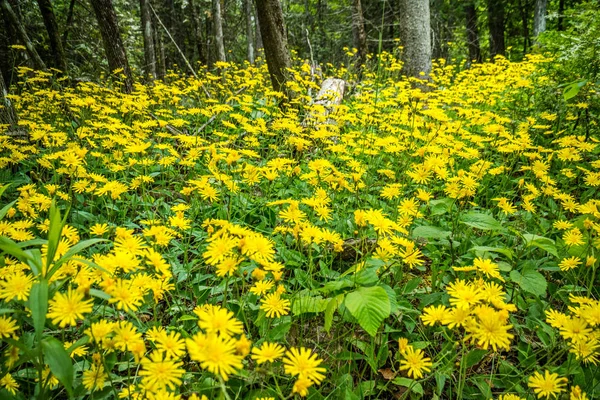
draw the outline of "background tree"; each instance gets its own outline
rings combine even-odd
[[[469,55],[469,60],[471,61],[482,62],[480,43],[479,42],[479,33],[477,16],[477,12],[474,1],[466,1],[464,6],[466,23],[467,42]]]
[[[244,4],[246,17],[246,32],[247,50],[247,54],[248,60],[252,65],[255,60],[255,55],[254,30],[255,26],[254,17],[254,9],[253,5],[252,0],[244,0]]]
[[[54,56],[54,66],[63,72],[67,73],[67,64],[61,39],[52,4],[49,0],[37,0],[37,1],[49,38],[51,49]]]
[[[119,27],[116,13],[111,0],[90,0],[92,6],[97,19],[99,28],[103,41],[106,55],[111,72],[117,70],[121,70],[125,77],[123,84],[123,90],[128,93],[132,91],[133,87],[133,82],[131,73],[125,48],[119,31]]]
[[[0,124],[9,124],[9,132],[14,131],[17,125],[17,115],[12,104],[12,103],[8,97],[8,90],[4,80],[1,73],[0,76]]]
[[[487,3],[489,33],[490,49],[490,55],[492,58],[497,55],[505,55],[505,29],[504,4],[503,0],[488,0]]]
[[[541,33],[546,30],[546,16],[547,0],[535,0],[534,17],[533,32],[533,36],[536,37]]]
[[[256,7],[267,64],[270,76],[274,90],[279,91],[285,90],[285,84],[288,78],[287,69],[291,67],[291,60],[288,47],[286,31],[280,0],[256,0]]]
[[[149,0],[140,0],[140,8],[141,24],[144,47],[144,60],[145,58],[144,72],[153,79],[157,79],[156,60],[156,56],[153,36],[152,15],[150,9]]]
[[[432,55],[429,4],[429,0],[400,0],[400,35],[401,43],[404,47],[402,58],[404,62],[404,74],[411,76],[420,76],[421,71],[427,75],[431,70],[431,57]]]
[[[45,70],[46,66],[36,50],[33,43],[30,39],[24,26],[21,20],[18,16],[15,11],[7,0],[0,0],[0,7],[2,8],[3,12],[7,19],[12,25],[19,39],[27,49],[27,52],[31,59],[35,68]]]
[[[357,50],[357,66],[361,66],[366,61],[366,57],[368,52],[367,43],[367,36],[366,34],[363,14],[361,0],[353,0],[352,19],[352,24],[354,40],[354,45]]]
[[[226,61],[226,57],[225,50],[223,34],[223,25],[221,9],[221,4],[220,0],[213,0],[213,14],[214,29],[215,39],[217,54],[217,61]]]

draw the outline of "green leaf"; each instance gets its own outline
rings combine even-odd
[[[300,296],[295,298],[292,305],[292,312],[294,315],[298,315],[306,313],[318,313],[322,312],[326,310],[328,304],[328,300],[324,299],[320,296],[313,297],[311,296]]]
[[[391,309],[390,301],[387,293],[385,289],[379,286],[374,286],[370,287],[362,287],[346,295],[344,303],[346,307],[358,322],[363,329],[373,337],[384,320],[390,315]]]
[[[585,85],[589,81],[586,79],[576,81],[572,82],[565,87],[563,91],[563,97],[565,101],[567,101],[576,96]]]
[[[442,215],[451,211],[452,207],[456,200],[449,198],[442,198],[444,199],[431,200],[428,204],[431,210],[431,216]]]
[[[424,393],[423,389],[421,384],[415,380],[409,378],[401,377],[397,377],[392,380],[393,384],[409,388],[411,391],[422,396]]]
[[[9,184],[6,184],[2,186],[0,186],[0,197],[1,197],[3,193],[4,193],[7,188],[11,186],[11,183],[7,183]]]
[[[47,255],[46,266],[50,266],[53,261],[58,247],[63,226],[63,222],[60,216],[60,211],[53,200],[51,205],[49,218],[50,222],[49,229],[48,238]]]
[[[0,237],[0,250],[16,258],[20,261],[25,262],[32,259],[31,255],[24,251],[17,243],[10,239],[5,237]]]
[[[34,327],[37,340],[40,342],[45,325],[47,312],[48,308],[48,281],[44,279],[33,284],[30,292],[29,301],[29,309],[30,307]]]
[[[1,209],[0,210],[0,220],[4,218],[4,217],[10,209],[16,202],[18,200],[14,200],[6,205]]]
[[[474,349],[468,352],[465,358],[465,368],[469,368],[477,364],[488,354],[488,350],[478,349]]]
[[[412,233],[412,237],[416,238],[435,239],[441,239],[448,238],[451,234],[451,232],[435,226],[419,226],[414,229]]]
[[[523,237],[526,243],[526,247],[537,247],[546,251],[556,257],[558,257],[557,249],[555,245],[555,241],[546,237],[536,235],[532,234],[524,234]]]
[[[46,277],[49,279],[60,267],[64,263],[70,260],[74,256],[83,250],[97,243],[104,242],[108,241],[105,239],[91,239],[80,242],[71,248],[58,260],[54,264],[51,269],[48,273]]]
[[[525,291],[539,297],[544,297],[546,293],[547,284],[546,280],[542,274],[533,269],[525,269],[521,272],[514,270],[510,272],[510,276],[511,280],[517,284]]]
[[[74,369],[70,358],[62,343],[54,337],[47,337],[42,342],[42,351],[44,355],[44,359],[53,375],[64,385],[71,398],[72,395],[72,389],[74,377]]]
[[[465,214],[460,217],[459,222],[468,226],[482,230],[501,231],[506,230],[495,218],[490,215],[478,212],[472,211]]]
[[[487,252],[492,252],[501,254],[505,255],[508,259],[512,260],[513,256],[513,254],[511,250],[507,248],[494,247],[486,246],[475,246],[470,249],[469,248],[469,252],[478,252],[482,253]]]
[[[330,331],[333,321],[333,317],[336,309],[340,306],[344,300],[345,296],[344,294],[340,294],[335,297],[330,299],[326,307],[325,312],[325,317],[324,328],[326,332]]]

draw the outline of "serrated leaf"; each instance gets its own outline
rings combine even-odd
[[[385,289],[379,286],[373,286],[371,287],[361,287],[354,291],[347,294],[345,298],[344,304],[351,314],[358,322],[363,329],[373,337],[385,319],[390,315],[391,307],[389,297]]]
[[[300,296],[295,298],[292,305],[292,312],[294,315],[298,315],[306,313],[318,313],[322,312],[326,309],[328,304],[328,300],[324,299],[320,296],[312,297],[314,296]]]
[[[47,337],[42,342],[42,350],[46,364],[48,365],[53,375],[63,384],[70,396],[72,396],[72,389],[74,377],[74,369],[70,358],[67,352],[64,348],[63,343],[53,337]]]
[[[558,253],[555,244],[554,240],[546,237],[540,236],[533,234],[524,234],[523,237],[526,243],[527,247],[534,246],[532,247],[537,247],[546,251],[558,258]]]
[[[474,211],[472,211],[463,215],[459,218],[459,222],[465,225],[482,230],[501,231],[506,230],[495,218],[490,215]]]
[[[510,272],[510,276],[511,280],[517,284],[525,291],[533,294],[539,297],[544,297],[546,293],[547,282],[544,276],[540,273],[532,269],[526,269],[521,272],[514,270]]]

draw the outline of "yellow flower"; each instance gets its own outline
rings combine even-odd
[[[92,311],[93,304],[92,300],[84,300],[84,294],[69,287],[67,294],[57,292],[49,303],[49,311],[47,316],[52,319],[53,324],[57,324],[61,329],[69,325],[73,326],[76,325],[78,319],[82,319],[84,315]]]
[[[561,392],[565,391],[565,386],[567,382],[567,379],[563,377],[559,377],[557,373],[550,373],[547,369],[543,375],[536,371],[528,380],[528,386],[533,389],[538,398],[544,397],[549,398],[550,396],[555,397]]]
[[[418,379],[423,377],[423,373],[431,371],[432,362],[430,358],[426,357],[421,349],[414,349],[412,345],[408,345],[405,352],[402,354],[403,358],[400,363],[400,370],[402,371],[407,370],[408,377],[413,377],[414,379]]]
[[[297,348],[292,347],[287,351],[283,360],[285,373],[293,376],[297,376],[301,379],[307,379],[316,384],[320,384],[325,377],[324,372],[326,372],[325,368],[318,366],[323,362],[317,355],[310,350],[303,347]]]
[[[159,351],[153,351],[148,358],[144,358],[141,363],[142,368],[138,375],[142,377],[142,383],[147,390],[165,389],[166,388],[173,390],[182,383],[181,378],[185,372],[181,367],[183,363],[169,358],[165,358],[163,352]]]
[[[271,362],[283,356],[285,348],[279,344],[264,342],[261,347],[254,347],[252,350],[252,358],[259,364],[267,362]]]
[[[216,334],[228,338],[235,334],[239,334],[243,332],[243,324],[235,318],[233,312],[219,306],[207,305],[205,307],[201,307],[194,311],[199,317],[198,325],[208,334]]]
[[[290,301],[286,299],[282,299],[279,293],[275,292],[267,295],[261,300],[261,304],[260,309],[265,311],[267,317],[271,318],[275,317],[279,317],[283,315],[287,315],[289,313],[290,305]]]
[[[243,357],[237,354],[237,343],[236,339],[220,337],[213,334],[209,335],[198,333],[194,337],[186,340],[189,355],[191,359],[199,362],[201,367],[213,373],[221,376],[225,381],[229,379],[229,376],[237,370],[243,368],[242,361]]]

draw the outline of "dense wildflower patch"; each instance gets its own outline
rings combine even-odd
[[[21,69],[21,94],[12,97],[31,140],[0,135],[0,181],[2,185],[0,219],[0,385],[4,394],[13,396],[174,399],[389,398],[557,398],[563,391],[575,399],[599,397],[600,315],[597,271],[600,167],[596,121],[580,124],[580,115],[597,96],[562,103],[553,110],[543,108],[537,91],[557,85],[542,70],[551,60],[538,55],[516,64],[503,59],[465,69],[438,63],[428,84],[416,83],[399,75],[400,62],[387,52],[380,57],[378,73],[367,71],[341,105],[328,108],[311,100],[319,86],[307,63],[297,66],[291,86],[298,97],[280,108],[281,94],[269,90],[265,66],[222,64],[218,73],[202,71],[197,79],[174,74],[150,85],[137,84],[133,93],[127,96],[108,86],[82,82],[73,88],[60,87],[50,74]],[[354,79],[344,67],[331,74]]]

